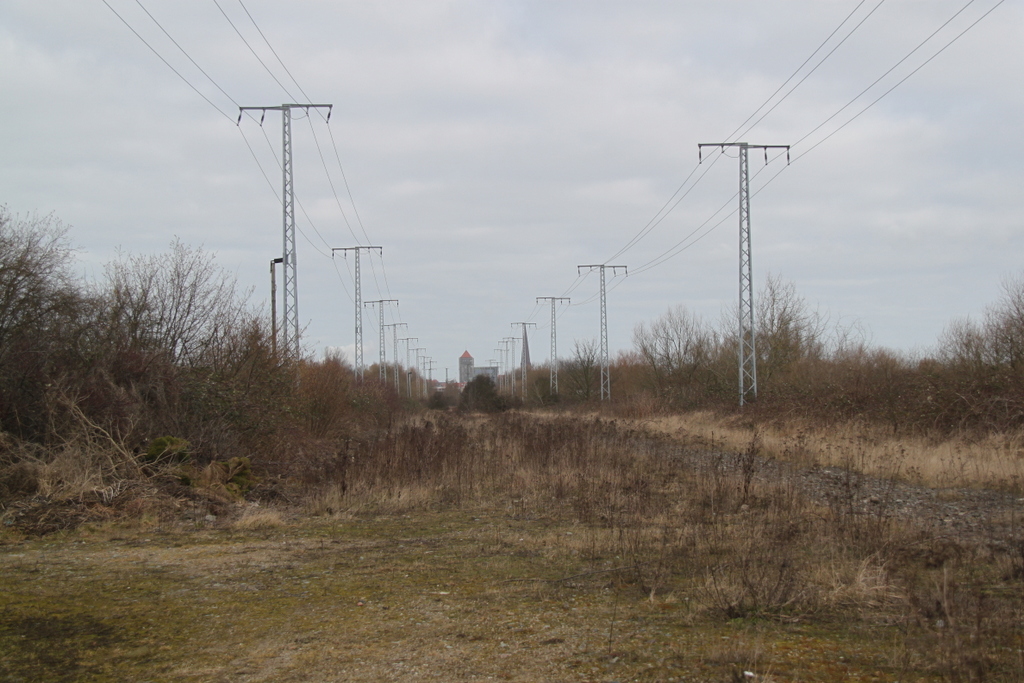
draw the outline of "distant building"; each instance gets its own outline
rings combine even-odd
[[[499,370],[497,366],[492,366],[476,367],[473,356],[467,350],[459,359],[459,383],[463,386],[474,379],[475,377],[483,375],[489,377],[493,382],[497,383]]]
[[[496,385],[498,378],[498,366],[486,366],[484,367],[474,368],[474,377],[483,375],[489,377]]]
[[[459,359],[459,382],[463,384],[468,383],[474,376],[474,357],[466,350]]]

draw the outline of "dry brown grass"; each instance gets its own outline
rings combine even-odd
[[[712,412],[700,411],[681,415],[659,416],[637,421],[646,429],[704,447],[735,452],[743,452],[757,431],[765,455],[804,466],[822,466],[850,468],[871,476],[886,478],[894,476],[933,487],[984,487],[1017,490],[1024,484],[1024,433],[995,434],[980,438],[953,437],[947,438],[928,438],[909,435],[892,436],[891,431],[877,425],[854,422],[822,427],[798,419],[753,425],[739,415],[721,416]]]
[[[287,523],[285,516],[281,511],[271,508],[247,507],[241,516],[231,522],[231,527],[240,531],[279,529],[285,527]]]
[[[3,556],[1,601],[0,646],[15,646],[17,666],[29,667],[35,654],[22,635],[68,648],[71,637],[33,627],[32,615],[75,615],[97,620],[123,583],[137,589],[132,601],[116,603],[116,623],[131,625],[133,648],[166,641],[171,649],[137,660],[111,648],[95,647],[86,671],[99,675],[106,660],[109,677],[151,676],[158,662],[167,678],[182,680],[547,680],[728,680],[749,670],[765,680],[1022,680],[1016,652],[1020,649],[1024,552],[1017,537],[961,538],[879,513],[863,514],[843,498],[814,503],[790,468],[765,468],[761,454],[769,442],[751,438],[742,448],[688,449],[621,420],[509,414],[469,420],[446,415],[417,419],[347,450],[325,473],[323,481],[286,528],[256,522],[254,509],[226,529],[194,528],[194,540],[173,531],[153,546],[154,529],[139,532],[129,550],[101,531],[80,532],[86,548],[19,540],[21,550]],[[175,606],[160,624],[145,621],[154,604]],[[34,571],[48,551],[46,574]]]

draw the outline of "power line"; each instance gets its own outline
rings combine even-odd
[[[333,135],[333,130],[328,121],[327,128],[346,192],[354,215],[367,244],[371,242],[362,220],[356,204],[341,160],[336,141]],[[381,268],[386,292],[388,297],[392,296],[387,275],[387,269],[381,256]],[[374,280],[380,293],[380,288],[377,278],[372,255],[370,262]]]
[[[681,184],[652,218],[620,249],[616,253],[609,257],[608,261],[616,259],[638,243],[663,222],[666,217],[683,201],[717,162],[717,157],[684,193],[683,189],[701,166],[696,164]],[[730,140],[776,96],[789,83],[797,76],[800,72],[824,47],[854,15],[867,0],[861,0],[854,8],[797,69],[749,116],[725,140]],[[837,50],[886,0],[879,0],[878,4],[827,54],[788,92],[767,112],[746,130],[749,131],[783,101]]]
[[[141,0],[135,0],[139,6],[164,34],[199,71],[226,97],[237,107],[238,103],[197,63],[181,45],[175,40],[163,26],[150,12],[142,3]]]
[[[828,118],[794,143],[796,147],[845,110],[919,50],[970,6],[976,1],[969,0],[963,7],[921,42],[917,46],[852,99]],[[1006,0],[999,0],[996,4],[916,68],[899,81],[845,124],[831,134],[833,134],[842,128],[887,95],[929,63],[1000,6]]]
[[[291,80],[296,86],[305,98],[306,102],[311,102],[312,100],[298,82],[284,63],[255,20],[252,15],[244,4],[242,0],[238,0],[240,5],[265,43]]]
[[[311,117],[307,117],[307,119],[325,174],[334,197],[345,224],[354,240],[359,244],[360,240],[352,229],[337,192],[333,180],[329,171],[320,145],[313,126]]]
[[[781,98],[767,111],[741,133],[740,137],[744,136],[770,114],[785,100],[833,54],[840,47],[884,4],[885,0],[880,0],[866,16],[809,71]],[[749,121],[775,97],[825,45],[858,10],[866,0],[862,0],[840,24],[782,85],[749,117],[732,133],[725,139],[732,141],[737,135],[738,131],[744,127]]]
[[[866,112],[952,45],[1006,1],[999,1],[919,65],[841,125],[810,147],[793,156],[791,163],[795,163],[843,129]],[[735,211],[731,212],[709,229],[687,243],[694,236],[735,198],[737,194],[733,194],[732,198],[710,217],[673,246],[656,257],[634,270],[634,275],[641,274],[673,258],[694,245],[727,220]],[[853,104],[888,75],[902,64],[953,21],[976,0],[970,0],[932,33],[855,97],[792,145],[795,148]],[[755,196],[786,170],[785,165],[750,195]],[[752,178],[755,178],[765,169],[761,168]]]
[[[101,0],[118,19],[152,51],[155,56],[159,59],[187,85],[212,107],[229,120],[233,120],[232,117],[225,112],[213,102],[194,85],[187,79],[173,66],[147,41],[106,1],[108,0]]]
[[[273,55],[290,79],[309,102],[310,98],[284,62],[242,0],[239,0],[239,4]],[[330,125],[329,126],[329,116],[324,119],[328,125],[328,130],[346,191],[355,216],[366,243],[369,244],[371,241],[364,227],[353,198]],[[333,194],[347,228],[357,244],[361,242],[354,232],[345,211],[342,207],[334,182],[329,171],[318,139],[310,118],[310,126],[320,158]],[[370,263],[373,278],[379,294],[381,289],[372,257]],[[388,296],[391,295],[385,267],[382,260],[382,271]],[[218,7],[231,24],[230,20],[218,3]],[[253,53],[259,59],[252,47],[246,42],[247,46]],[[261,59],[260,62],[269,73],[269,69]],[[241,34],[232,22],[232,26],[241,37]],[[282,85],[282,89],[292,97],[290,93]],[[322,240],[327,244],[326,240],[321,236]],[[275,80],[281,85],[280,81]]]
[[[212,0],[218,9],[238,36],[257,60],[263,67],[271,77],[293,102],[297,100],[282,83],[259,56],[228,15],[217,0]]]
[[[310,98],[280,56],[245,5],[243,0],[239,0],[239,4],[265,43],[286,73],[308,102]],[[324,119],[328,125],[328,130],[347,194],[358,224],[367,244],[371,241],[361,219],[352,194],[329,122],[329,116]],[[361,242],[354,232],[344,209],[341,204],[336,187],[329,171],[317,136],[310,120],[310,126],[326,176],[347,228],[357,244]],[[290,97],[294,98],[273,74],[242,35],[218,3],[218,8],[266,70]],[[371,271],[379,294],[381,289],[372,257],[370,261]],[[388,296],[391,295],[385,267],[382,260],[382,271]],[[322,240],[327,243],[317,231]]]

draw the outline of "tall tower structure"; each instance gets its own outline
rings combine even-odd
[[[623,265],[590,264],[578,266],[578,274],[582,268],[598,269],[600,273],[600,352],[601,356],[600,363],[600,391],[601,401],[610,400],[610,364],[607,325],[606,286],[605,269],[611,268],[614,276],[616,270],[622,268],[625,272],[627,267]]]
[[[363,364],[363,345],[362,306],[360,259],[360,251],[364,249],[370,251],[375,250],[382,255],[382,247],[376,246],[358,246],[343,248],[331,248],[332,257],[335,251],[340,251],[346,254],[349,250],[354,252],[354,276],[355,304],[355,373],[360,382],[363,378],[364,371]]]
[[[558,367],[557,348],[556,325],[557,322],[556,309],[557,302],[562,301],[568,302],[571,300],[567,297],[537,297],[536,300],[538,304],[543,300],[550,300],[551,304],[551,328],[550,343],[551,347],[550,354],[550,365],[549,380],[552,394],[558,395]]]
[[[459,382],[463,384],[470,382],[473,378],[474,368],[474,357],[466,350],[459,359]]]
[[[739,167],[739,293],[738,319],[739,405],[743,406],[747,400],[754,400],[757,396],[757,386],[754,301],[753,285],[748,152],[752,148],[764,150],[766,164],[768,164],[768,149],[785,149],[789,160],[790,145],[753,145],[743,142],[726,143],[702,143],[698,145],[699,161],[702,161],[702,150],[704,146],[718,147],[724,152],[725,147],[738,147]]]
[[[527,396],[527,386],[528,372],[531,366],[527,327],[532,325],[536,328],[536,323],[526,322],[517,322],[512,324],[513,326],[518,325],[522,325],[522,340],[523,344],[521,354],[520,362],[521,380],[522,398],[525,400]]]
[[[398,304],[398,299],[381,299],[379,300],[367,301],[362,303],[369,306],[380,305],[379,330],[379,374],[381,383],[385,384],[387,380],[386,373],[385,333],[384,331],[386,326],[384,322],[384,303],[393,303]],[[396,350],[395,359],[397,364],[397,352]]]
[[[297,257],[295,231],[294,194],[294,181],[292,157],[292,108],[304,109],[308,117],[310,109],[326,108],[328,112],[325,120],[329,122],[333,104],[283,104],[279,106],[253,107],[239,107],[238,126],[246,110],[261,110],[260,124],[262,125],[267,111],[282,111],[282,162],[283,252],[282,256],[283,286],[282,341],[286,353],[297,359],[301,354],[297,285]]]

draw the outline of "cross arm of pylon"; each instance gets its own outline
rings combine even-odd
[[[724,152],[725,147],[742,147],[748,149],[764,149],[765,163],[768,164],[768,149],[786,149],[787,165],[790,163],[790,145],[766,145],[750,144],[743,142],[722,142],[720,143],[698,143],[698,147],[699,163],[702,163],[702,151],[704,147],[719,147]]]

